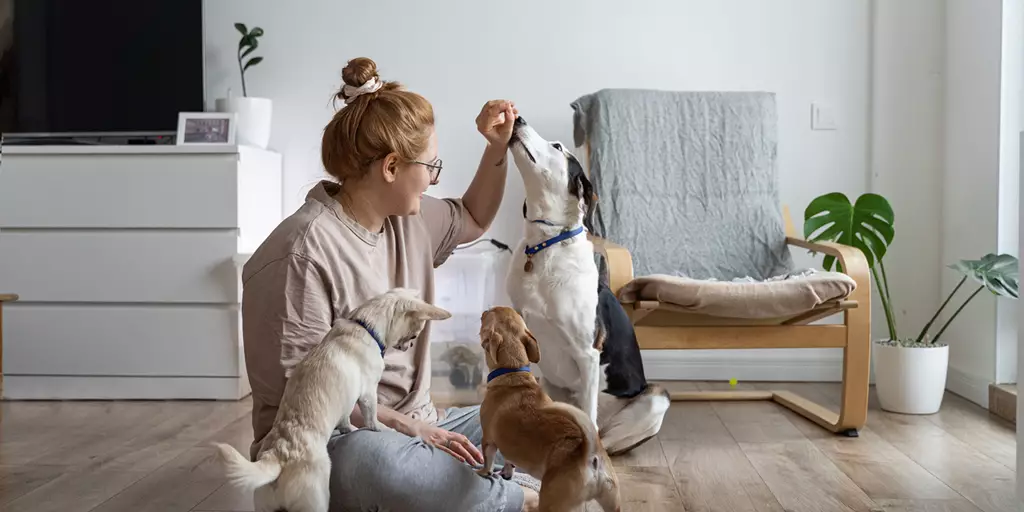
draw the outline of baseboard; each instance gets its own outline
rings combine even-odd
[[[829,382],[838,382],[842,380],[842,349],[756,349],[752,350],[724,350],[698,351],[650,350],[642,352],[646,377],[652,380],[694,380],[711,381],[735,379],[742,381]]]
[[[989,384],[989,413],[1011,423],[1016,424],[1017,410],[1017,401],[1016,386],[1013,384],[1005,385]]]
[[[3,399],[8,400],[186,400],[238,400],[250,394],[250,388],[246,379],[234,377],[153,377],[93,376],[31,376],[3,375]]]
[[[972,375],[950,366],[947,371],[946,389],[951,392],[987,409],[989,406],[989,381]]]

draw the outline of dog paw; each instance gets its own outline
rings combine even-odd
[[[515,473],[516,469],[515,465],[511,464],[506,464],[500,471],[500,475],[503,479],[507,480],[511,480]]]
[[[488,469],[484,468],[479,468],[476,472],[479,476],[486,477],[490,477],[491,473]]]

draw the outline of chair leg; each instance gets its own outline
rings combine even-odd
[[[840,409],[838,414],[818,404],[790,392],[784,391],[774,392],[773,400],[835,433],[849,437],[858,437],[867,420],[869,390],[871,341],[870,336],[870,314],[868,308],[857,308],[846,311],[846,344],[844,348],[842,386],[842,395],[840,401]]]
[[[847,311],[846,317],[847,333],[847,343],[844,349],[842,394],[839,420],[836,428],[837,432],[844,433],[852,431],[853,435],[866,424],[868,409],[870,371],[871,363],[870,314],[868,308],[859,308]]]

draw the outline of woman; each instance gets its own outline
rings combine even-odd
[[[438,154],[432,106],[424,97],[403,89],[398,83],[380,81],[373,60],[357,57],[341,73],[345,84],[336,97],[346,102],[324,129],[321,154],[325,170],[338,181],[322,181],[309,192],[305,203],[275,229],[251,257],[243,269],[242,313],[246,363],[252,389],[254,441],[250,450],[253,457],[272,425],[285,384],[284,367],[321,341],[335,320],[371,297],[397,286],[419,289],[425,300],[433,301],[433,269],[444,262],[457,245],[477,239],[488,229],[501,203],[507,171],[506,150],[517,112],[510,101],[498,100],[487,102],[475,122],[488,143],[475,177],[461,199],[436,199],[422,194],[437,181],[442,168]],[[387,353],[378,392],[378,419],[398,432],[357,431],[333,437],[328,445],[332,457],[331,510],[454,511],[472,510],[507,511],[529,510],[536,506],[536,493],[500,478],[480,478],[469,465],[483,463],[477,408],[436,410],[430,398],[429,326],[409,351]],[[351,419],[358,428],[364,424],[357,408]]]

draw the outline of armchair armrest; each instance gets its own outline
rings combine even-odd
[[[633,280],[633,268],[631,256],[628,249],[602,238],[588,234],[588,238],[594,246],[595,251],[603,256],[607,264],[609,273],[609,286],[612,292],[617,295],[622,288],[628,283]]]
[[[870,271],[866,258],[861,250],[854,247],[832,242],[812,242],[787,235],[786,240],[787,244],[830,255],[835,257],[841,266],[843,273],[853,278],[858,286],[850,298],[857,301],[863,307],[870,305]]]
[[[20,298],[17,294],[8,294],[0,293],[0,302],[4,302],[11,301],[11,302],[16,301]]]

